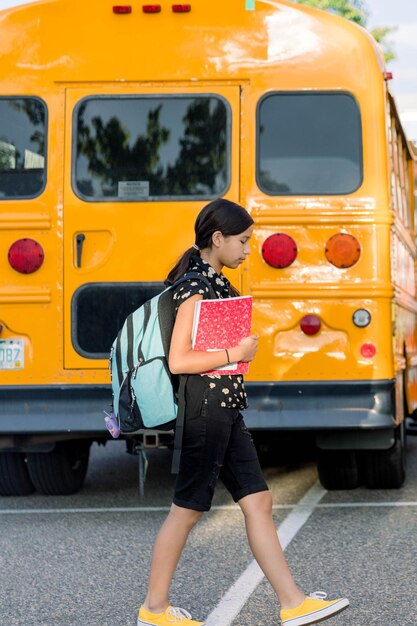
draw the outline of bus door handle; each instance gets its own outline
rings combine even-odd
[[[76,267],[80,268],[81,266],[82,251],[83,245],[85,238],[85,234],[81,233],[76,236]]]

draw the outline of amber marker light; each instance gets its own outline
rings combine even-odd
[[[374,357],[376,353],[376,348],[374,344],[370,343],[365,343],[361,346],[360,351],[361,355],[365,358],[366,358],[370,359]]]
[[[325,254],[328,261],[338,268],[348,268],[354,265],[359,260],[361,252],[361,248],[357,239],[352,235],[343,233],[339,233],[331,237],[327,242],[325,248]]]
[[[44,259],[44,251],[39,243],[32,239],[25,238],[16,241],[13,243],[8,252],[8,259],[10,264],[13,269],[20,273],[27,274],[33,273],[39,269],[43,263]]]
[[[310,314],[305,316],[301,319],[300,324],[301,330],[307,335],[313,335],[317,334],[320,330],[321,326],[321,321],[316,315]]]
[[[281,269],[290,266],[296,258],[298,250],[297,251],[297,246],[293,238],[286,234],[280,233],[275,233],[267,238],[262,245],[262,256],[266,263],[272,267]]]

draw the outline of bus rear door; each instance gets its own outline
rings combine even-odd
[[[127,314],[161,290],[164,277],[182,251],[191,246],[194,220],[201,207],[212,198],[225,195],[235,201],[239,200],[239,86],[159,87],[135,87],[70,88],[66,94],[65,184],[64,201],[64,367],[73,371],[73,383],[108,383],[107,360],[110,347]]]

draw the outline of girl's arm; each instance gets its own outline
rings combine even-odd
[[[182,303],[178,310],[173,330],[170,347],[169,358],[169,365],[170,371],[174,374],[196,374],[215,369],[227,364],[227,358],[225,350],[217,352],[196,351],[192,349],[192,344],[191,340],[195,306],[196,301],[202,299],[202,295],[197,294],[192,296]],[[250,361],[254,358],[257,347],[257,337],[251,336],[242,340],[238,346],[228,349],[230,362],[242,361]]]

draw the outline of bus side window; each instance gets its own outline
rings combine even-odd
[[[32,198],[38,196],[43,191],[46,181],[46,106],[40,99],[25,97],[0,97],[0,199]]]

